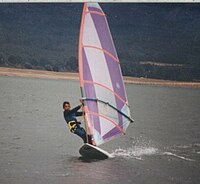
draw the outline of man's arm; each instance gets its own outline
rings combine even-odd
[[[77,111],[81,108],[81,105],[79,105],[77,106],[71,110],[67,112],[68,115],[71,114],[75,113],[76,115]]]
[[[82,116],[83,114],[83,112],[76,112],[75,115],[78,116]]]

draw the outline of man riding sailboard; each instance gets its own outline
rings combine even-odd
[[[69,128],[70,132],[71,132],[77,135],[82,138],[83,142],[85,143],[89,142],[87,143],[91,144],[91,136],[88,135],[88,139],[87,140],[86,132],[84,128],[80,126],[81,122],[77,121],[76,117],[81,116],[83,116],[84,112],[78,110],[82,109],[81,108],[83,104],[82,100],[80,100],[81,104],[72,109],[71,108],[70,102],[67,101],[63,102],[63,107],[64,111],[63,112],[64,118]]]

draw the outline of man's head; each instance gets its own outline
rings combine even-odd
[[[64,102],[63,103],[63,109],[67,111],[69,111],[71,107],[70,104],[70,102],[66,101]]]

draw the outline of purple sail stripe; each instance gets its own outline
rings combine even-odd
[[[83,48],[83,79],[85,80],[92,81],[92,77],[91,73],[86,56],[85,51]],[[95,88],[93,84],[89,84],[85,83],[84,86],[85,97],[88,98],[95,98],[96,100],[96,95]],[[97,103],[91,102],[92,101],[87,101],[87,103],[89,111],[95,112],[98,113],[98,110]],[[95,116],[93,120],[94,120],[93,124],[94,124],[96,130],[100,133],[100,122],[99,117]]]
[[[115,136],[122,133],[121,132],[118,128],[114,127],[116,128],[114,128],[106,134],[103,136],[104,141],[105,140],[110,138],[111,137]]]
[[[108,133],[103,136],[103,139],[108,139],[108,138],[118,134],[120,134],[120,135],[124,133],[117,127],[114,127],[113,129],[108,132]],[[122,119],[122,115],[118,113],[118,117],[121,121]],[[123,126],[122,125],[124,124],[120,123],[119,125],[120,129],[121,127],[123,131]]]
[[[109,139],[107,138],[114,136],[112,135],[122,134],[122,133],[119,128],[115,127],[113,129],[108,132],[108,133],[103,136],[103,139]],[[123,128],[122,126],[121,128]],[[127,119],[127,121],[128,121],[128,120]]]
[[[110,57],[106,54],[105,55],[106,61],[109,71],[113,87],[114,92],[118,95],[126,102],[127,98],[126,100],[126,95],[122,76],[121,74],[120,76],[121,72],[120,65],[114,61],[114,59]],[[117,99],[117,101],[121,102],[121,105],[120,110],[123,106],[125,104],[121,101]]]
[[[104,13],[103,12],[101,9],[94,7],[92,7],[88,6],[88,10],[91,11],[95,11],[100,13]]]
[[[91,120],[94,126],[95,130],[101,134],[100,122],[100,118],[97,116],[91,116],[93,115],[89,116],[92,117]],[[86,98],[96,98],[95,95],[92,94],[92,92],[94,88],[94,86],[90,84],[85,84],[84,86],[86,90],[85,89],[86,94]],[[89,112],[91,112],[98,113],[98,108],[97,103],[93,101],[87,100],[87,104]]]
[[[107,51],[112,54],[115,58],[118,58],[116,54],[115,48],[114,48],[112,39],[111,38],[110,33],[106,20],[104,16],[100,16],[95,14],[91,14],[91,16],[93,20],[97,33],[103,49]]]
[[[108,68],[110,73],[112,83],[114,92],[120,96],[124,101],[127,101],[125,92],[123,80],[121,74],[120,76],[121,71],[119,67],[119,64],[113,61],[113,59],[106,55],[105,56],[107,63]],[[123,102],[116,97],[115,96],[116,102],[116,108],[120,110],[123,108],[124,104]],[[122,129],[123,128],[123,124],[122,117],[118,112],[119,125]]]
[[[93,20],[96,28],[98,28],[97,31],[101,44],[103,49],[107,50],[109,52],[117,58],[118,58],[116,53],[115,48],[113,44],[112,37],[111,37],[109,29],[106,22],[105,17],[100,16],[96,15],[92,15]],[[116,94],[119,94],[126,102],[126,96],[124,90],[122,78],[121,73],[121,71],[118,63],[112,61],[112,58],[110,57],[106,54],[104,54],[106,58],[107,63],[111,78],[113,86],[115,92],[119,92]],[[118,109],[122,109],[122,108],[124,104],[122,102],[117,99],[116,100]],[[123,117],[119,116],[119,121],[121,128],[123,123],[122,121],[122,118]],[[117,86],[120,86],[120,92],[119,90]]]
[[[113,44],[112,38],[110,34],[109,28],[106,21],[105,17],[104,17],[97,15],[93,14],[91,15],[95,25],[97,32],[99,38],[103,49],[107,50],[109,52],[117,58],[118,58],[116,53],[115,48]],[[124,89],[123,81],[122,80],[121,71],[119,67],[119,64],[114,61],[113,60],[113,59],[106,54],[104,54],[105,56],[108,67],[110,74],[111,79],[114,91],[126,101],[126,97]],[[116,103],[117,109],[119,109],[121,110],[124,105],[120,100],[115,97],[116,99]],[[123,125],[122,116],[118,114],[118,117],[119,125],[122,129],[123,127]]]

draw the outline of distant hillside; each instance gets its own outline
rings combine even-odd
[[[191,81],[200,80],[200,4],[169,4],[165,3],[161,4],[113,3],[105,3],[100,5],[106,14],[121,63],[124,75],[139,77]],[[82,8],[82,4],[76,3],[69,3],[61,4],[51,3],[44,4],[40,3],[38,4],[0,4],[0,66],[4,66],[24,68],[40,69],[58,71],[77,71],[77,59],[79,30]],[[151,64],[153,63],[164,63],[162,64]]]

